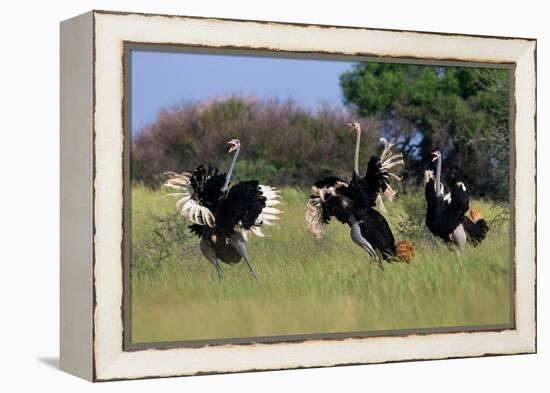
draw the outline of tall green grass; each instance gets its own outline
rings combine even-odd
[[[188,222],[176,214],[173,199],[136,184],[132,189],[132,259],[131,275],[132,305],[132,341],[136,343],[201,339],[434,327],[508,323],[510,319],[509,288],[509,247],[508,224],[493,225],[486,240],[477,248],[468,247],[463,253],[463,267],[459,262],[456,253],[431,237],[424,226],[422,193],[404,195],[394,203],[387,203],[387,217],[398,241],[405,237],[413,241],[418,253],[412,263],[385,263],[383,271],[349,239],[349,228],[335,221],[329,225],[323,238],[317,241],[305,230],[304,215],[308,194],[305,190],[285,188],[282,192],[284,214],[276,226],[265,228],[266,238],[250,237],[249,251],[260,281],[252,279],[244,262],[231,266],[223,264],[225,280],[221,291],[215,270],[198,250],[198,239],[191,236],[187,229]],[[490,222],[499,211],[489,202],[471,201],[471,206],[478,207]]]

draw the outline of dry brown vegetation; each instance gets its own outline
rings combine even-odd
[[[363,125],[362,162],[366,165],[368,156],[378,150],[376,121],[371,118],[356,118],[343,108],[325,107],[313,112],[300,108],[291,101],[261,100],[233,96],[204,103],[192,103],[163,110],[154,123],[144,129],[134,138],[132,146],[132,179],[156,187],[160,182],[159,175],[168,170],[182,171],[193,169],[200,163],[220,166],[223,171],[229,161],[226,142],[234,138],[240,138],[242,147],[236,179],[253,177],[278,186],[288,185],[309,187],[315,178],[334,172],[334,168],[342,168],[337,175],[347,176],[351,173],[353,152],[355,138],[349,135],[344,123],[357,120]]]

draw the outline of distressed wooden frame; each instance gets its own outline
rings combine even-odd
[[[92,381],[329,366],[536,352],[536,39],[489,37],[375,29],[231,20],[177,16],[93,11],[61,23],[61,297],[60,336],[61,369]],[[125,253],[129,251],[124,242],[124,167],[127,163],[124,133],[124,52],[128,43],[164,45],[182,47],[279,52],[309,56],[359,56],[384,61],[425,63],[474,62],[514,68],[513,121],[513,208],[523,214],[513,216],[514,300],[514,326],[491,331],[408,332],[380,337],[339,337],[335,339],[312,338],[294,341],[249,344],[229,343],[213,346],[176,346],[164,349],[131,348],[124,343],[124,307]]]

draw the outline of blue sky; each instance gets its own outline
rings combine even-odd
[[[154,120],[161,108],[191,101],[202,101],[214,97],[236,94],[243,95],[251,95],[261,98],[293,99],[296,103],[310,109],[315,109],[319,104],[326,103],[334,105],[342,105],[342,97],[339,85],[339,74],[351,68],[353,63],[345,61],[336,61],[205,54],[132,50],[131,57],[132,64],[131,87],[131,121],[133,134]]]

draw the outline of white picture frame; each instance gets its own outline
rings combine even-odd
[[[92,11],[61,23],[61,349],[61,369],[91,381],[98,381],[298,368],[527,353],[536,351],[536,39],[491,37],[333,26],[307,25],[178,16]],[[247,345],[232,343],[211,346],[129,349],[125,347],[124,334],[125,253],[129,249],[124,239],[125,167],[127,160],[124,135],[125,47],[127,43],[167,46],[288,53],[306,56],[354,56],[382,61],[444,64],[469,62],[510,66],[514,70],[512,98],[514,102],[513,129],[513,209],[523,214],[513,214],[513,247],[514,323],[510,328],[488,331],[457,331],[366,337],[315,338],[291,342],[256,343]]]

